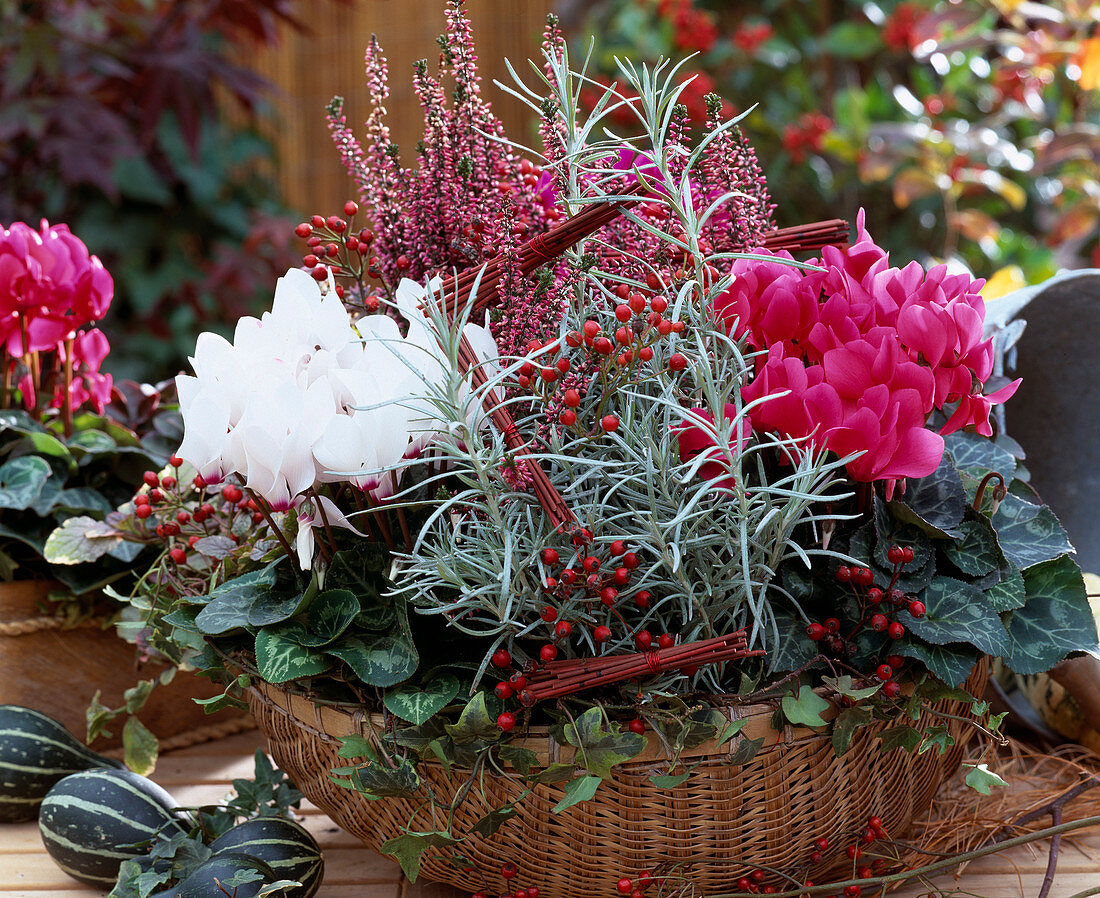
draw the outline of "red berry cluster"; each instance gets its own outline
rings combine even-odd
[[[517,878],[519,871],[517,865],[512,862],[505,862],[500,869],[500,874],[505,881],[506,887],[500,894],[499,898],[539,898],[540,890],[537,886],[518,886],[513,881]],[[484,890],[472,894],[472,898],[488,898],[488,892]]]
[[[645,375],[655,373],[655,368],[642,369],[655,361],[655,346],[671,335],[683,333],[686,324],[663,317],[669,306],[660,280],[651,273],[652,290],[631,290],[627,284],[617,284],[613,292],[618,301],[614,308],[615,326],[607,333],[599,321],[590,319],[580,329],[568,332],[563,341],[555,340],[545,344],[533,340],[526,349],[538,360],[526,362],[520,367],[516,382],[520,390],[529,391],[560,408],[556,419],[562,426],[591,435],[614,432],[621,423],[616,415],[606,413],[606,402],[619,386]],[[603,384],[602,397],[593,422],[580,422],[577,410],[582,402],[585,376],[592,371]],[[687,357],[674,351],[662,364],[671,372],[678,372],[687,367]]]
[[[833,656],[841,658],[854,654],[856,650],[855,637],[865,626],[876,632],[884,632],[892,640],[902,639],[906,632],[904,625],[891,617],[901,610],[907,610],[913,618],[922,618],[926,612],[925,605],[896,586],[905,567],[915,560],[913,547],[893,545],[887,550],[887,557],[893,568],[891,580],[885,589],[875,586],[873,572],[867,567],[838,566],[834,573],[836,582],[851,586],[860,605],[860,618],[846,635],[841,634],[842,625],[838,618],[830,617],[821,622],[813,622],[806,629],[807,636],[824,647]],[[895,697],[901,689],[891,678],[903,661],[900,656],[891,655],[888,663],[880,665],[875,675],[886,684],[882,690],[887,697]]]
[[[383,272],[378,260],[372,253],[373,231],[365,227],[354,233],[353,221],[360,208],[354,201],[348,201],[344,208],[346,219],[334,215],[326,217],[315,213],[308,222],[299,223],[295,229],[296,236],[306,240],[309,250],[303,257],[303,264],[317,281],[326,281],[330,273],[335,277],[352,278],[359,284],[361,295],[364,277],[378,281],[382,280]],[[364,297],[364,308],[370,312],[378,311],[379,303],[377,297]],[[408,269],[412,263],[402,255],[395,263],[398,270]],[[345,299],[345,287],[338,284],[335,291],[341,299]]]
[[[228,535],[235,543],[240,541],[239,531],[247,524],[254,526],[263,523],[264,517],[254,500],[247,498],[239,485],[227,484],[220,490],[220,500],[213,494],[206,494],[207,486],[200,475],[195,477],[193,484],[181,485],[176,476],[169,474],[162,476],[151,470],[143,473],[144,486],[132,499],[133,525],[136,537],[147,542],[164,541],[168,546],[168,557],[177,566],[185,566],[189,560],[189,552],[201,538],[217,535]],[[178,472],[184,461],[174,455],[168,463]],[[192,488],[199,491],[197,498]]]

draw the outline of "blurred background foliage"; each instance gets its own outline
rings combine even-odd
[[[832,216],[853,219],[857,208],[866,206],[870,231],[898,263],[933,258],[958,260],[982,278],[1001,270],[1000,282],[1039,281],[1061,267],[1100,266],[1100,2],[1093,0],[1060,0],[1048,4],[1015,0],[767,0],[758,4],[671,0],[602,0],[573,6],[574,51],[584,55],[594,34],[593,65],[606,81],[615,75],[615,56],[644,60],[697,53],[688,66],[698,77],[684,99],[696,116],[706,90],[717,90],[739,111],[755,106],[743,126],[764,164],[781,226]]]
[[[470,0],[488,98],[507,108],[492,79],[508,82],[501,35],[508,31],[507,55],[535,54],[545,8],[555,4],[582,59],[594,35],[592,73],[613,79],[615,55],[645,61],[696,54],[685,68],[697,74],[683,101],[701,118],[707,91],[722,93],[733,112],[755,107],[742,126],[766,168],[780,226],[867,211],[870,230],[898,262],[949,257],[1004,286],[1041,280],[1060,268],[1100,264],[1100,1],[1021,2],[1017,0],[763,0],[754,4],[699,0]],[[279,273],[300,261],[292,224],[353,191],[324,128],[323,105],[333,93],[344,93],[354,116],[360,59],[372,29],[391,53],[391,124],[397,134],[411,133],[423,115],[404,87],[411,81],[411,60],[437,51],[422,33],[442,17],[442,0],[401,0],[399,21],[392,0],[324,0],[309,6],[290,0],[0,0],[0,222],[66,222],[104,262],[116,280],[116,300],[105,326],[113,347],[106,367],[118,376],[156,381],[181,369],[200,329],[229,330],[236,318],[265,307]],[[306,134],[297,120],[314,114],[317,126]],[[519,118],[508,121],[509,134],[524,136]]]

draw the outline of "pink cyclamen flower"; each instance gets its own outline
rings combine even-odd
[[[113,280],[97,257],[90,255],[86,247],[64,224],[53,226],[43,219],[39,232],[19,221],[0,231],[0,339],[12,355],[51,350],[80,327],[105,315],[113,297]]]
[[[715,303],[715,315],[730,333],[765,352],[756,357],[754,380],[742,389],[755,429],[771,430],[842,455],[863,453],[847,466],[850,476],[864,482],[927,476],[938,466],[944,447],[942,436],[969,425],[985,436],[991,435],[990,409],[1014,394],[1019,380],[987,396],[981,391],[993,368],[992,342],[983,338],[984,304],[978,291],[982,284],[938,266],[926,271],[915,262],[902,269],[890,268],[887,254],[870,240],[861,211],[857,220],[857,242],[845,249],[825,247],[817,271],[804,271],[782,263],[739,260],[733,264],[733,284]],[[957,404],[939,435],[927,429],[930,412]]]
[[[70,388],[71,406],[74,410],[89,402],[97,414],[101,414],[110,401],[113,384],[112,375],[99,370],[110,349],[107,339],[101,331],[93,328],[78,334],[73,342],[73,376]],[[59,383],[52,404],[55,408],[63,405],[64,385]]]
[[[737,481],[730,472],[731,463],[736,452],[732,441],[725,450],[720,448],[716,438],[714,416],[704,408],[692,408],[690,412],[691,418],[686,419],[674,428],[677,438],[680,461],[687,464],[702,456],[707,459],[698,468],[698,475],[709,481],[714,479],[716,488],[731,489]],[[747,445],[752,433],[751,423],[747,417],[741,419],[739,427],[742,451]],[[727,403],[724,407],[724,418],[732,423],[737,415],[737,406]],[[706,427],[699,419],[711,425]]]

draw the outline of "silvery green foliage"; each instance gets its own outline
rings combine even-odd
[[[607,609],[579,588],[568,601],[551,601],[575,627],[569,650],[581,655],[597,654],[590,628],[607,621],[614,635],[604,652],[633,652],[636,631],[673,634],[683,643],[746,628],[751,646],[766,649],[778,639],[774,603],[795,604],[774,580],[779,564],[821,553],[826,503],[839,499],[844,460],[827,460],[792,441],[758,433],[743,447],[741,388],[753,362],[713,321],[710,301],[729,281],[708,277],[696,237],[709,210],[695,210],[690,175],[699,153],[673,158],[683,147],[665,140],[676,97],[675,70],[623,67],[623,77],[640,96],[640,134],[632,144],[654,164],[636,175],[661,186],[649,196],[666,203],[684,231],[684,241],[650,230],[694,256],[696,278],[686,281],[667,314],[688,327],[658,344],[647,376],[613,388],[600,374],[576,411],[580,421],[595,423],[611,412],[622,422],[614,433],[590,436],[552,427],[537,459],[578,520],[594,537],[589,551],[608,565],[610,542],[623,539],[641,562],[617,606],[623,617],[607,619]],[[569,534],[557,534],[532,493],[512,488],[502,472],[514,464],[503,440],[483,416],[467,420],[467,385],[456,364],[462,319],[449,326],[439,305],[430,305],[429,316],[452,367],[444,383],[431,393],[439,430],[454,437],[437,445],[449,479],[462,487],[433,509],[411,550],[397,559],[398,589],[421,613],[444,615],[452,628],[485,638],[486,658],[502,644],[521,657],[546,641],[546,625],[538,617],[548,602],[540,550],[553,546],[567,563],[574,554]],[[550,65],[568,156],[565,160],[574,205],[607,173],[605,160],[620,149],[624,141],[607,133],[595,139],[600,116],[617,100],[609,95],[588,121],[579,122],[575,95],[584,77]],[[562,335],[595,318],[611,333],[615,325],[602,274],[591,268],[579,281],[562,325]],[[686,421],[709,432],[722,454],[681,464],[675,429]],[[509,403],[520,432],[529,440],[547,432],[545,409],[520,397]],[[491,377],[487,390],[513,382],[523,358]],[[666,359],[679,351],[691,361],[686,372],[670,374]],[[709,481],[698,475],[702,464],[719,458],[724,471]],[[568,262],[577,269],[590,266],[582,243],[569,252]],[[649,609],[638,609],[629,598],[643,588],[653,596]],[[697,676],[710,687],[718,688],[721,672],[706,669]],[[712,422],[690,409],[705,409]],[[667,675],[654,688],[673,682]]]

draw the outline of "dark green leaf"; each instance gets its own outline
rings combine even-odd
[[[52,472],[48,463],[42,458],[35,456],[24,456],[8,460],[0,466],[0,508],[8,508],[18,510],[25,510],[34,502]]]
[[[1073,548],[1064,529],[1048,506],[1035,505],[1009,492],[1005,497],[992,521],[1004,555],[1023,572],[1032,566],[1072,552]]]
[[[660,789],[669,790],[676,788],[684,784],[690,778],[690,771],[685,771],[679,774],[655,775],[651,776],[650,779],[654,786]]]
[[[935,748],[940,756],[944,753],[955,744],[955,740],[946,726],[938,725],[928,728],[923,735],[919,753],[923,753]]]
[[[834,721],[832,735],[832,747],[837,757],[841,756],[849,750],[852,740],[857,729],[872,722],[873,718],[872,712],[868,709],[856,706],[842,710]]]
[[[259,570],[250,572],[227,581],[216,588],[204,597],[192,597],[192,601],[204,604],[220,599],[228,603],[235,603],[246,607],[270,590],[276,583],[277,578],[276,563],[272,563]]]
[[[824,677],[823,682],[845,697],[858,701],[875,694],[881,689],[881,683],[858,688],[854,686],[853,679],[850,675],[843,675],[836,678]]]
[[[418,658],[414,648],[403,639],[387,636],[376,636],[354,637],[345,635],[335,642],[325,647],[324,651],[346,663],[363,684],[372,686],[387,687],[397,685],[412,676],[417,668]]]
[[[348,628],[360,610],[359,598],[348,589],[329,589],[320,593],[311,600],[306,615],[306,628],[320,640],[318,644],[323,645],[336,639]]]
[[[880,569],[889,572],[893,572],[893,566],[888,559],[888,550],[891,545],[910,546],[914,552],[914,561],[906,567],[908,572],[924,568],[932,557],[933,553],[931,542],[925,528],[898,517],[897,512],[908,507],[898,502],[885,503],[876,496],[874,500],[874,525],[876,537],[874,560]]]
[[[552,813],[560,813],[575,805],[592,799],[603,780],[600,776],[589,775],[576,778],[567,783],[564,789],[564,797],[552,808]]]
[[[467,743],[475,740],[496,741],[500,735],[494,717],[487,708],[487,697],[485,692],[478,692],[467,702],[456,723],[446,725],[446,731],[456,743]]]
[[[423,854],[430,848],[441,848],[453,845],[459,841],[443,830],[430,832],[408,832],[402,835],[388,840],[381,846],[381,852],[397,859],[406,877],[411,883],[415,883],[418,876]]]
[[[392,766],[382,762],[370,762],[355,768],[351,778],[357,790],[365,794],[381,797],[412,798],[420,787],[420,780],[414,765],[407,760],[403,760]]]
[[[500,759],[509,764],[523,776],[527,776],[538,763],[538,757],[536,753],[529,749],[510,743],[503,743],[498,749]]]
[[[764,742],[764,737],[760,737],[756,739],[748,739],[743,737],[739,737],[739,741],[730,753],[727,761],[734,766],[746,764],[753,759],[762,747]]]
[[[1004,477],[1006,485],[1014,478],[1016,469],[1016,460],[1012,453],[1002,446],[981,435],[958,431],[945,438],[946,447],[960,471],[964,470],[972,476],[979,480],[991,471],[996,471]]]
[[[247,608],[247,622],[249,626],[256,627],[269,626],[287,621],[301,611],[307,600],[307,593],[294,589],[269,589],[257,590]]]
[[[891,511],[897,516],[919,527],[932,536],[941,536],[953,531],[963,519],[966,506],[966,496],[960,476],[950,455],[945,452],[936,471],[923,478],[909,480],[903,497],[890,503]]]
[[[982,517],[964,521],[957,527],[962,539],[949,541],[944,546],[944,550],[949,560],[965,574],[974,577],[982,576],[996,570],[1001,564],[1002,556],[997,544],[997,536],[987,519]]]
[[[966,680],[980,656],[979,651],[970,644],[958,643],[947,645],[930,645],[909,637],[894,644],[894,650],[903,656],[913,658],[923,663],[932,674],[950,686],[959,686]]]
[[[788,612],[776,608],[775,621],[778,631],[778,639],[768,656],[774,671],[783,672],[799,669],[818,654],[817,645],[806,634],[806,623]]]
[[[1098,643],[1096,627],[1089,605],[1081,572],[1072,559],[1064,556],[1032,567],[1022,573],[1028,601],[1023,607],[1008,613],[1007,620],[1010,648],[1005,654],[1005,661],[1015,673],[1026,675],[1047,671],[1070,652],[1096,649]]]
[[[781,705],[784,716],[791,724],[812,727],[824,726],[828,723],[821,717],[822,713],[830,708],[831,704],[819,695],[809,685],[802,685],[797,695],[785,695],[782,699]]]
[[[230,595],[224,595],[216,598],[202,608],[194,619],[194,623],[200,632],[206,635],[221,635],[236,630],[245,629],[249,624],[249,604],[242,604],[245,599],[256,600],[258,595],[248,597],[242,594],[240,602]]]
[[[322,653],[300,645],[284,637],[274,630],[263,629],[257,634],[255,647],[258,670],[263,679],[270,683],[277,684],[312,676],[325,672],[332,666],[331,659]]]
[[[1018,568],[1010,562],[1006,562],[1006,567],[999,582],[985,589],[984,594],[996,612],[1010,611],[1023,606],[1027,599],[1024,579]]]
[[[828,30],[822,40],[822,48],[828,55],[844,59],[860,60],[869,57],[882,47],[882,41],[879,29],[870,23],[853,21],[842,21]]]
[[[916,619],[906,611],[899,612],[897,618],[907,629],[926,642],[942,645],[966,641],[971,643],[984,653],[996,656],[1003,654],[1008,649],[1008,635],[999,616],[986,601],[982,592],[973,585],[953,578],[940,576],[920,596],[926,607],[926,615]]]
[[[474,823],[471,827],[471,831],[484,838],[489,838],[517,813],[514,805],[508,805],[499,809],[493,810]]]
[[[99,513],[103,515],[109,514],[114,510],[112,504],[97,490],[89,488],[70,488],[60,490],[54,500],[54,505],[56,510],[74,513],[88,511]]]
[[[347,759],[366,758],[375,761],[379,760],[378,754],[372,743],[361,735],[353,734],[341,738],[341,748],[338,753],[338,757]]]
[[[921,740],[921,733],[913,727],[901,725],[889,728],[880,733],[880,750],[885,752],[898,748],[911,752],[917,748]]]
[[[448,673],[438,673],[421,688],[405,685],[386,690],[384,697],[385,707],[396,716],[417,725],[422,724],[455,699],[462,687],[457,677]]]

